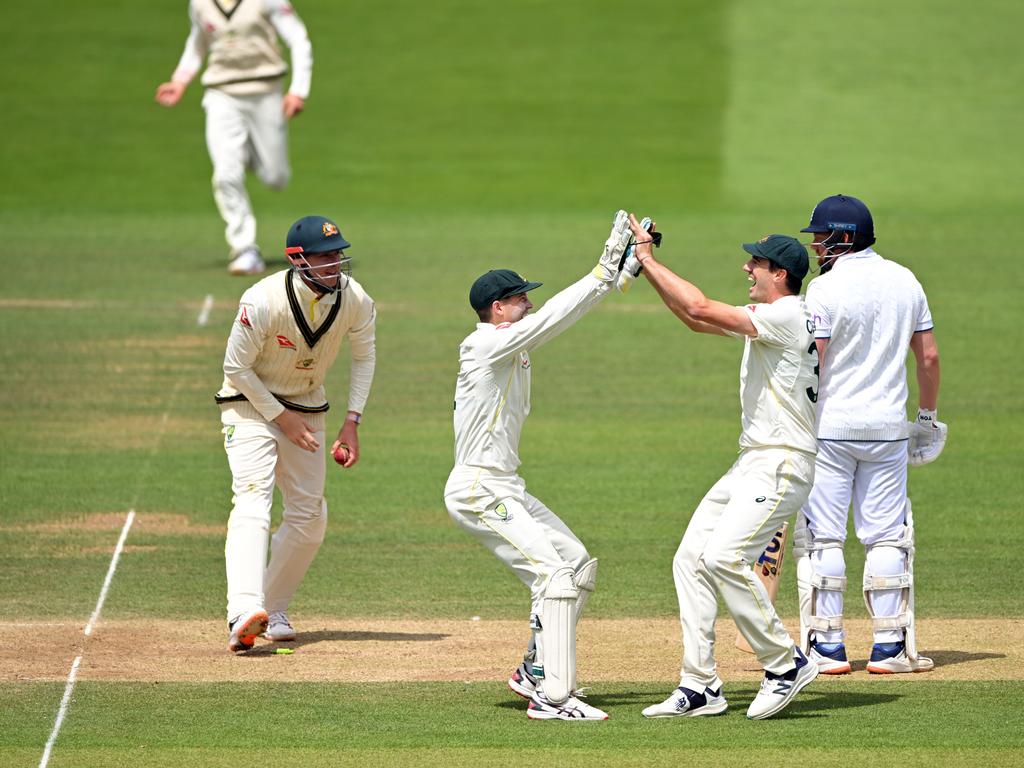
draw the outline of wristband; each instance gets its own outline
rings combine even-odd
[[[358,426],[361,422],[361,414],[350,411],[346,416],[346,420],[354,423]]]
[[[917,420],[922,423],[930,423],[934,424],[937,420],[937,409],[935,410],[919,409]]]

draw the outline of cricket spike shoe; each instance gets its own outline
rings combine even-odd
[[[747,718],[752,719],[764,719],[774,716],[788,706],[798,692],[817,677],[819,670],[817,665],[810,662],[800,649],[796,647],[795,652],[796,665],[794,669],[782,674],[777,674],[766,671],[759,691],[747,710]]]
[[[228,649],[235,653],[244,652],[252,649],[256,638],[267,630],[268,620],[268,614],[262,608],[241,615],[229,623],[230,632]]]
[[[264,634],[264,638],[272,642],[281,642],[294,641],[296,638],[296,633],[287,616],[284,611],[274,611],[269,613],[269,624]]]
[[[523,661],[512,674],[508,681],[508,686],[514,693],[523,698],[529,700],[538,687],[538,680],[532,673],[532,666],[528,661]]]
[[[266,266],[260,255],[259,251],[253,248],[242,251],[230,261],[228,268],[228,272],[233,275],[240,276],[248,276],[261,274],[265,271]]]
[[[928,657],[920,656],[915,659],[910,659],[906,652],[905,643],[901,642],[882,644],[874,644],[870,659],[867,665],[867,672],[877,674],[889,674],[912,673],[929,671],[934,668],[934,661]]]
[[[548,701],[544,695],[541,688],[537,688],[532,695],[528,706],[527,715],[530,719],[539,720],[576,720],[599,721],[608,719],[607,713],[582,701],[575,696],[571,696],[564,702],[558,705]]]
[[[837,675],[848,674],[853,670],[847,658],[844,643],[825,643],[813,642],[810,647],[807,657],[812,664],[816,664],[820,673],[830,675]]]
[[[649,706],[642,711],[643,716],[649,718],[690,717],[717,715],[725,712],[728,706],[727,701],[722,694],[721,687],[716,691],[706,687],[703,693],[699,693],[689,688],[680,686],[662,703]]]

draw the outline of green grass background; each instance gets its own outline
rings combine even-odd
[[[502,265],[544,282],[542,300],[590,268],[619,206],[654,215],[667,236],[662,258],[717,299],[745,301],[741,241],[803,227],[816,200],[838,191],[863,197],[874,211],[880,252],[913,268],[928,291],[944,366],[940,413],[952,431],[942,462],[912,473],[920,615],[932,617],[1020,617],[1021,449],[1012,427],[1023,412],[1015,385],[1024,375],[1015,335],[1023,280],[1015,262],[1021,205],[1024,64],[1014,39],[1024,13],[1016,2],[670,2],[438,0],[434,3],[301,0],[316,57],[312,97],[291,131],[292,185],[281,194],[250,184],[264,251],[277,268],[286,226],[309,211],[334,216],[353,245],[357,276],[380,304],[377,378],[361,435],[364,457],[355,472],[328,472],[329,536],[294,605],[294,615],[516,618],[527,611],[520,584],[447,519],[440,497],[452,456],[451,407],[458,343],[475,322],[465,296],[474,277]],[[234,304],[247,282],[226,276],[221,225],[212,204],[198,84],[174,111],[155,106],[152,91],[172,71],[188,28],[184,1],[82,3],[59,1],[7,8],[11,30],[0,52],[0,259],[0,321],[6,343],[0,346],[0,609],[8,621],[89,617],[118,531],[84,530],[74,522],[98,514],[177,515],[180,532],[135,530],[103,616],[219,617],[223,608],[223,539],[201,527],[223,525],[231,503],[213,396]],[[641,283],[627,297],[612,296],[574,329],[534,353],[533,412],[521,447],[528,487],[566,520],[601,560],[600,588],[589,608],[596,617],[675,615],[669,563],[692,508],[736,454],[738,345],[688,333]],[[291,686],[277,693],[288,711],[314,696],[327,727],[314,739],[264,744],[313,764],[331,764],[341,748],[399,765],[447,744],[450,760],[500,765],[508,743],[598,762],[661,760],[665,750],[699,748],[715,763],[745,760],[762,728],[727,718],[700,728],[693,744],[638,718],[637,709],[665,692],[645,685],[607,690],[644,694],[609,702],[616,720],[600,738],[549,728],[535,740],[522,739],[523,716],[494,685],[387,687]],[[898,684],[899,700],[846,708],[817,697],[771,732],[802,746],[795,762],[855,762],[884,748],[879,727],[905,746],[907,762],[1018,759],[1021,687],[993,682],[967,695],[987,702],[974,716],[1001,738],[963,738],[938,718],[961,693],[945,683]],[[225,763],[255,736],[224,740],[215,713],[237,701],[263,701],[245,686],[212,686],[197,696],[173,687],[81,684],[51,764]],[[36,763],[59,701],[60,685],[1,685],[0,751],[11,765]],[[173,709],[157,690],[204,704],[167,726],[146,715]],[[401,733],[411,702],[426,709],[411,739]],[[330,380],[336,406],[344,404],[345,365]],[[134,700],[139,723],[115,727],[127,699]],[[208,327],[195,325],[206,294],[217,300]],[[893,723],[942,738],[897,740]],[[836,694],[870,697],[875,685],[834,686]],[[851,585],[859,582],[861,551],[848,546]],[[795,616],[795,589],[785,584],[779,609]],[[288,733],[308,720],[300,716],[267,731]],[[255,711],[272,726],[278,709],[261,703]],[[865,613],[851,588],[849,615]]]

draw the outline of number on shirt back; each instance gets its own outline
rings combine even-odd
[[[815,327],[812,321],[807,321],[807,329],[812,335],[812,340],[806,352],[814,356],[815,363],[813,371],[816,383],[815,387],[807,387],[805,391],[806,395],[812,403],[816,403],[818,398],[817,389],[817,384],[819,377],[820,362],[818,356],[816,341],[813,337]]]

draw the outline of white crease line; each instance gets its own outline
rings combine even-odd
[[[214,296],[208,293],[205,298],[201,309],[197,319],[197,325],[202,327],[207,325],[214,303]]]
[[[95,609],[84,631],[86,637],[90,636],[94,626],[98,619],[121,554],[130,528],[135,518],[136,511],[132,508],[129,512],[118,541]]]
[[[53,747],[69,706],[72,692],[76,681],[78,668],[82,657],[80,655],[75,658],[70,671],[55,723],[54,727],[46,744],[45,749],[38,768],[44,768],[48,763]]]
[[[90,636],[97,621],[104,603],[130,528],[135,518],[135,509],[129,511],[118,541],[94,611],[84,631],[86,637]],[[78,669],[82,658],[81,654],[75,658],[68,676],[64,693],[53,729],[47,742],[38,768],[43,768],[47,765],[55,743],[68,710],[72,692],[76,682]]]

